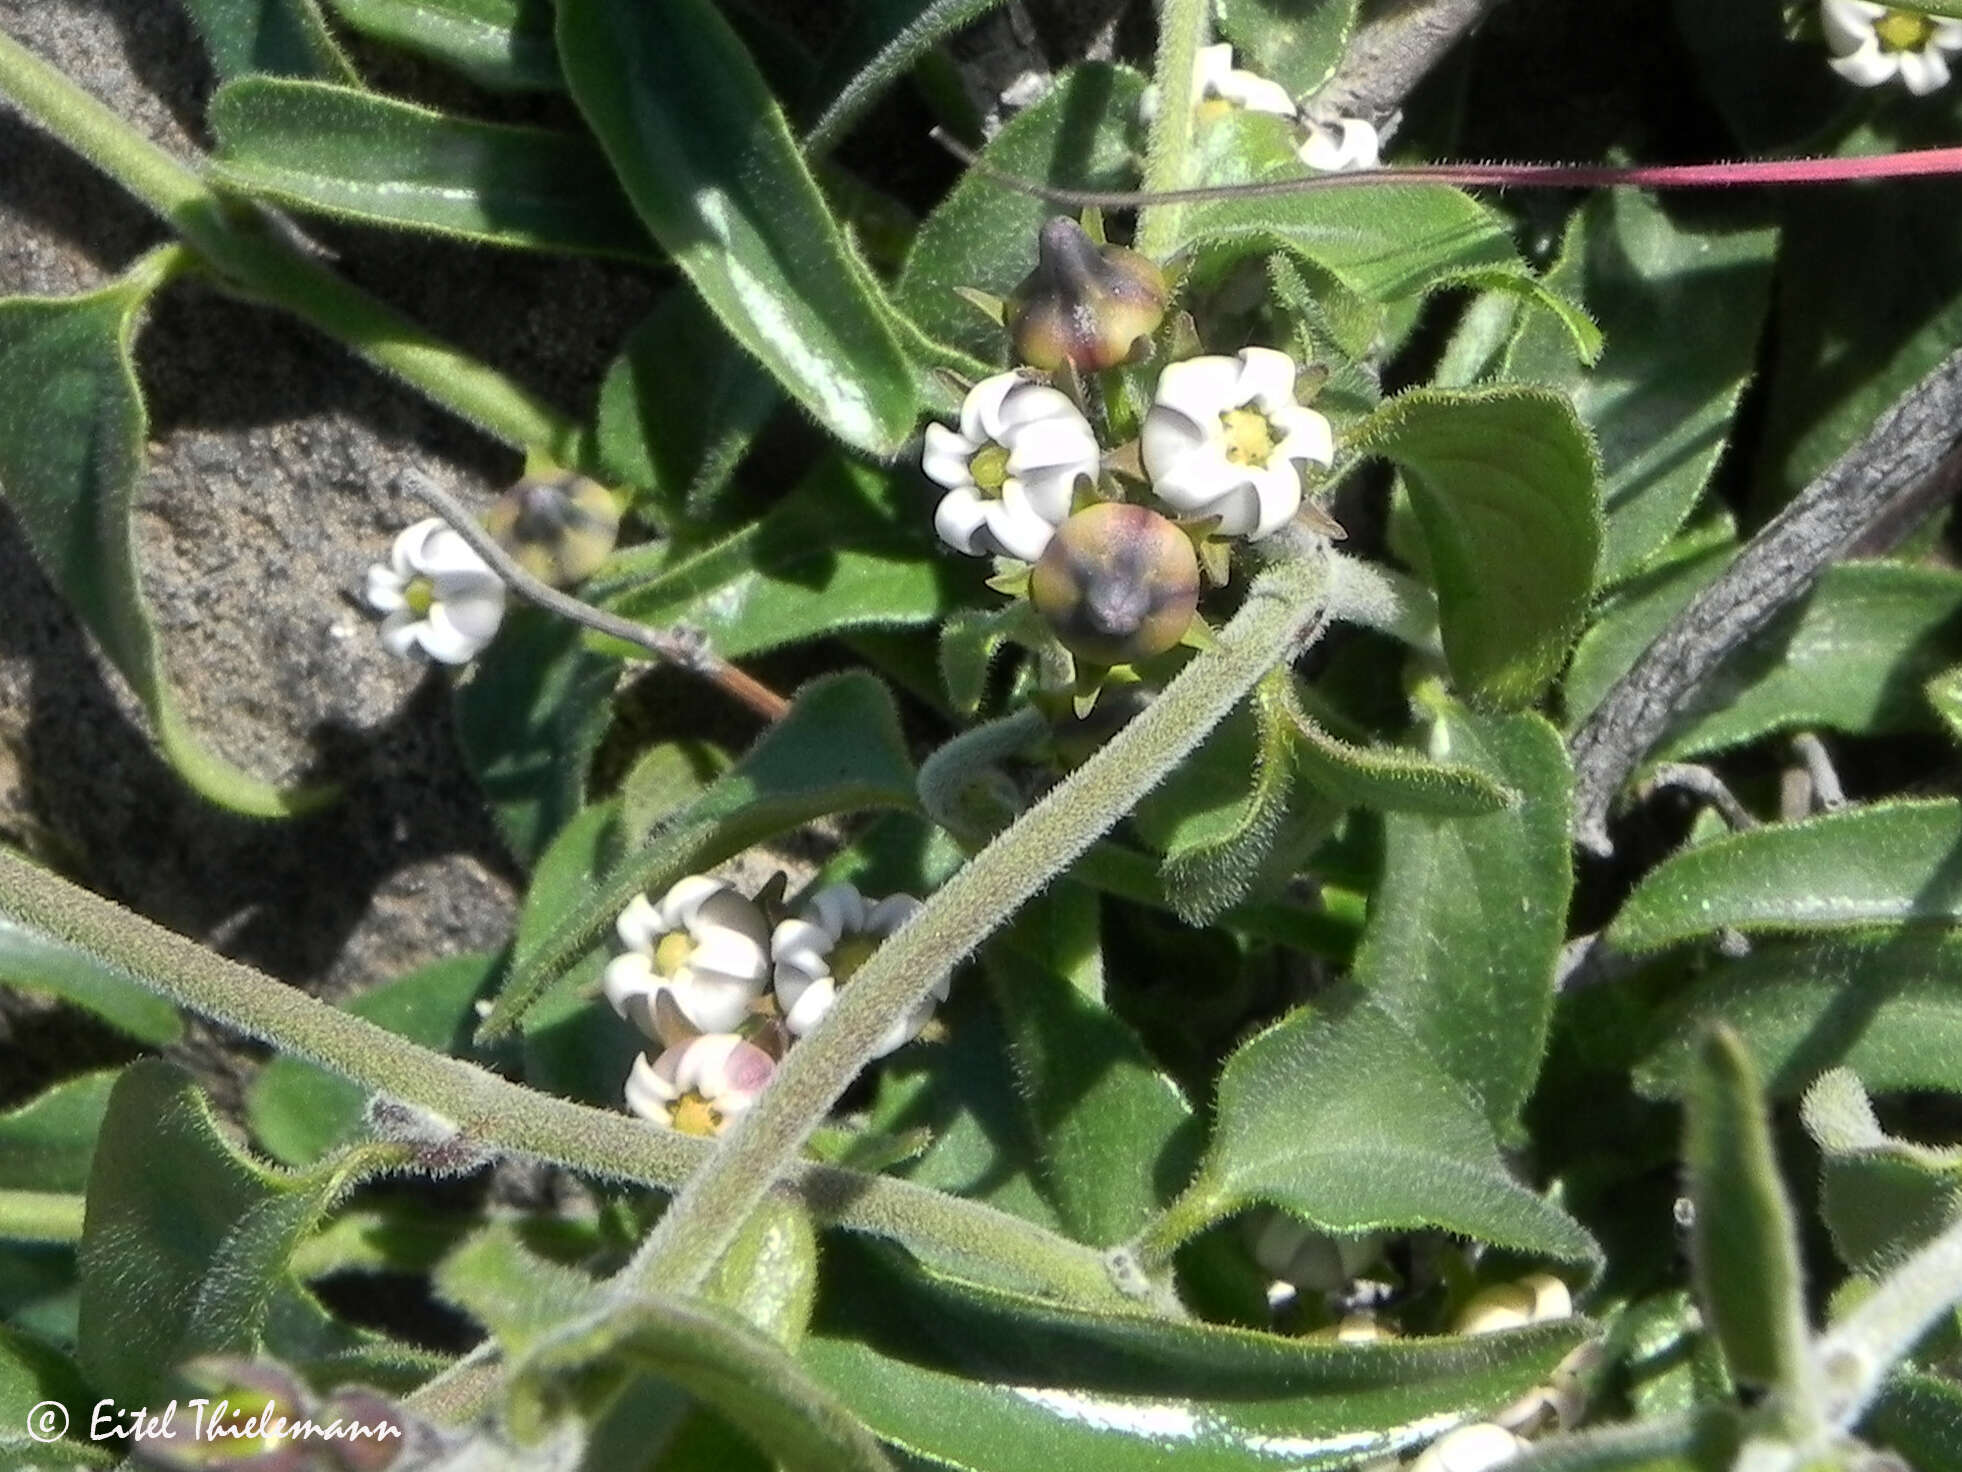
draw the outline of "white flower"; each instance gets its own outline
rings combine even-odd
[[[603,989],[614,1009],[651,1037],[662,1037],[654,1012],[656,997],[665,991],[690,1025],[707,1034],[735,1029],[767,987],[769,964],[769,927],[759,908],[722,880],[690,875],[672,886],[657,905],[638,895],[616,921],[616,931],[627,952],[611,961],[604,972]]]
[[[655,1058],[644,1053],[636,1060],[625,1089],[625,1103],[634,1114],[688,1134],[707,1136],[719,1134],[734,1117],[749,1109],[775,1074],[776,1061],[762,1049],[728,1032],[707,1033],[666,1049]]]
[[[1284,352],[1251,346],[1233,357],[1203,356],[1172,363],[1163,372],[1142,430],[1141,455],[1155,495],[1180,512],[1219,519],[1219,534],[1263,538],[1289,521],[1301,507],[1302,489],[1296,462],[1312,461],[1326,467],[1334,460],[1333,434],[1325,416],[1294,401],[1295,363]]]
[[[1466,1335],[1481,1334],[1571,1317],[1573,1308],[1570,1291],[1561,1279],[1548,1273],[1533,1273],[1512,1282],[1493,1285],[1480,1290],[1461,1309],[1454,1324],[1454,1332]]]
[[[1299,159],[1310,168],[1323,172],[1375,169],[1381,167],[1379,132],[1367,119],[1339,118],[1325,124],[1309,122],[1306,139],[1297,150]]]
[[[1255,1263],[1274,1279],[1294,1287],[1321,1293],[1340,1292],[1381,1254],[1381,1238],[1373,1233],[1358,1237],[1335,1237],[1310,1227],[1283,1212],[1268,1209],[1248,1219],[1251,1250]]]
[[[1096,477],[1101,457],[1093,429],[1066,395],[1009,371],[984,379],[969,391],[962,405],[959,431],[934,423],[925,430],[923,469],[927,476],[949,490],[936,511],[934,527],[944,542],[969,556],[1001,555],[1036,562],[1056,529],[1068,516],[1079,477]]]
[[[1962,51],[1962,21],[1940,18],[1864,0],[1821,0],[1820,13],[1832,59],[1829,64],[1844,78],[1862,87],[1877,86],[1897,77],[1916,96],[1927,95],[1946,85],[1951,75],[1946,53]]]
[[[1477,1422],[1459,1427],[1431,1444],[1410,1466],[1410,1472],[1486,1472],[1516,1457],[1526,1446],[1521,1439],[1501,1426],[1487,1422]]]
[[[1234,66],[1233,47],[1227,42],[1200,48],[1194,66],[1193,106],[1203,111],[1210,102],[1215,108],[1238,107],[1293,119],[1297,111],[1291,95],[1278,83]],[[1148,122],[1154,120],[1160,100],[1156,85],[1146,87],[1140,103],[1141,116]]]
[[[776,994],[788,1031],[799,1038],[814,1029],[831,1008],[840,990],[877,948],[879,942],[899,928],[921,908],[921,901],[902,893],[871,904],[850,884],[835,884],[822,889],[807,902],[800,916],[779,923],[771,940]],[[883,1057],[917,1036],[931,1016],[938,1001],[946,999],[950,983],[944,976],[921,1002],[893,1024],[872,1056]]]
[[[502,620],[505,585],[469,545],[440,518],[429,518],[414,524],[395,537],[388,563],[370,565],[363,590],[368,605],[385,616],[380,631],[381,643],[394,654],[407,656],[418,646],[432,659],[451,665],[465,664],[490,642]]]

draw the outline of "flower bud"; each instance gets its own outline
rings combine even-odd
[[[526,571],[553,587],[570,587],[590,577],[613,551],[620,524],[620,510],[611,493],[597,482],[569,471],[553,476],[525,476],[508,489],[482,519],[486,528]]]
[[[1005,321],[1019,360],[1034,367],[1051,372],[1067,362],[1082,372],[1101,370],[1130,360],[1140,339],[1147,339],[1162,321],[1169,293],[1162,271],[1145,256],[1123,247],[1095,245],[1075,221],[1059,215],[1050,219],[1039,233],[1037,266],[1008,296]]]
[[[1185,636],[1195,616],[1200,583],[1197,557],[1191,539],[1168,519],[1144,507],[1116,502],[1096,504],[1074,515],[1058,530],[1034,568],[1029,587],[1031,601],[1069,651],[1089,663],[1107,666],[1134,663],[1171,649]]]

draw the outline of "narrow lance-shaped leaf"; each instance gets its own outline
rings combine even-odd
[[[1764,1098],[1747,1054],[1734,1034],[1716,1027],[1702,1041],[1686,1104],[1685,1156],[1694,1211],[1693,1253],[1699,1297],[1735,1378],[1776,1392],[1786,1413],[1804,1415],[1814,1390],[1796,1225],[1778,1173]]]
[[[479,122],[355,90],[320,83],[261,77],[235,82],[219,90],[209,117],[219,145],[213,178],[231,188],[295,209],[526,249],[585,253],[643,262],[660,254],[619,190],[604,155],[582,136],[539,128]]]
[[[258,73],[356,82],[356,73],[331,36],[316,0],[184,0],[221,81]]]
[[[127,976],[62,943],[0,916],[0,985],[50,993],[89,1010],[123,1032],[155,1047],[175,1043],[182,1036],[182,1021],[174,1007]]]
[[[708,0],[675,0],[656,8],[632,0],[559,0],[558,32],[561,60],[574,95],[642,219],[727,327],[830,432],[859,449],[888,456],[911,434],[919,405],[912,369],[895,337],[878,286],[841,237],[775,103],[740,43]]]
[[[1416,390],[1391,401],[1359,430],[1353,449],[1389,459],[1402,470],[1422,532],[1438,596],[1444,650],[1454,680],[1463,692],[1513,707],[1530,703],[1557,673],[1581,627],[1593,592],[1602,536],[1597,464],[1589,437],[1565,399],[1541,390],[1502,388],[1462,393]]]
[[[455,70],[481,86],[500,91],[564,90],[553,35],[552,0],[331,0],[335,10],[350,27],[375,40],[400,47]]]
[[[162,651],[140,588],[131,518],[148,422],[131,355],[139,316],[149,298],[177,268],[180,257],[169,247],[141,259],[119,282],[93,294],[53,300],[15,298],[0,302],[0,382],[10,386],[0,398],[0,488],[40,563],[141,700],[166,755],[184,779],[211,800],[249,815],[278,817],[318,804],[325,792],[281,789],[243,773],[201,743],[186,724],[166,675]]]
[[[11,1191],[80,1192],[86,1189],[97,1139],[120,1070],[109,1069],[81,1075],[56,1085],[20,1107],[0,1115],[0,1189]]]
[[[1730,928],[1748,931],[1840,930],[1910,922],[1952,923],[1962,911],[1962,802],[1938,800],[1885,803],[1827,813],[1807,820],[1738,832],[1678,853],[1643,878],[1605,934],[1612,945],[1628,951],[1647,951]]]

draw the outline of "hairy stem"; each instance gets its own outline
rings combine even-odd
[[[1326,579],[1326,551],[1317,546],[1261,575],[1213,648],[1194,659],[1138,717],[943,885],[916,918],[881,946],[845,988],[824,1024],[793,1048],[758,1103],[745,1113],[648,1238],[619,1281],[622,1294],[695,1291],[753,1210],[874,1052],[890,1027],[1031,897],[1052,881],[1175,767],[1269,670],[1290,657],[1320,628]]]
[[[1158,47],[1154,70],[1159,106],[1150,128],[1143,192],[1154,195],[1178,189],[1185,183],[1195,121],[1195,73],[1200,49],[1210,32],[1210,0],[1162,0]],[[1155,260],[1164,261],[1178,235],[1179,206],[1175,202],[1149,205],[1141,215],[1135,244],[1140,251]]]
[[[184,1007],[345,1076],[363,1087],[453,1122],[464,1139],[497,1151],[545,1160],[598,1177],[673,1189],[707,1162],[710,1144],[627,1117],[537,1093],[464,1061],[420,1047],[135,915],[0,848],[0,915],[82,952]],[[1008,1214],[901,1181],[832,1167],[802,1165],[786,1182],[825,1223],[900,1241],[923,1253],[993,1264],[1071,1302],[1109,1304],[1113,1299],[1098,1254]]]
[[[195,171],[140,135],[116,113],[4,33],[0,31],[0,95],[32,122],[83,156],[176,230],[224,285],[250,298],[283,308],[339,340],[436,403],[515,447],[542,446],[567,464],[578,459],[580,430],[569,418],[490,368],[427,332],[282,239],[263,212],[222,197]]]

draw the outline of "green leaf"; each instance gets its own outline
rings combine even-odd
[[[1272,198],[1234,198],[1182,206],[1172,256],[1189,255],[1208,278],[1248,257],[1288,251],[1355,297],[1371,304],[1410,303],[1443,286],[1466,285],[1513,292],[1553,313],[1571,336],[1575,349],[1590,362],[1601,351],[1601,335],[1587,315],[1537,280],[1520,261],[1508,230],[1498,216],[1463,192],[1447,186],[1397,184],[1361,189],[1309,190]],[[1198,141],[1206,161],[1205,183],[1233,183],[1307,176],[1273,117],[1239,110],[1209,123]],[[1366,345],[1351,341],[1352,352]]]
[[[1169,1465],[1218,1472],[1271,1468],[1333,1468],[1397,1454],[1460,1419],[1493,1412],[1536,1384],[1579,1339],[1581,1321],[1551,1324],[1484,1341],[1442,1338],[1368,1344],[1320,1344],[1274,1335],[1155,1318],[1074,1314],[1041,1301],[922,1275],[854,1282],[838,1298],[857,1337],[813,1337],[799,1354],[807,1368],[846,1397],[884,1441],[929,1465],[989,1472],[1004,1468],[1095,1468],[1102,1472],[1155,1472]]]
[[[1820,1210],[1841,1261],[1855,1272],[1880,1278],[1962,1214],[1962,1151],[1924,1147],[1884,1134],[1857,1076],[1847,1069],[1833,1069],[1820,1076],[1805,1093],[1801,1116],[1820,1153]]]
[[[703,634],[714,651],[728,660],[853,629],[918,626],[936,622],[950,609],[980,596],[976,569],[934,554],[927,504],[898,495],[885,473],[828,455],[810,477],[765,516],[706,548],[624,559],[584,590],[588,598],[626,617],[657,626],[684,625]]]
[[[1769,1093],[1780,1099],[1796,1097],[1825,1069],[1844,1065],[1874,1092],[1930,1089],[1962,1094],[1962,941],[1940,930],[1910,928],[1864,935],[1755,943],[1749,957],[1715,964],[1675,1001],[1659,1025],[1658,1037],[1633,1075],[1638,1090],[1652,1097],[1672,1097],[1682,1092],[1696,1037],[1710,1022],[1720,1022],[1740,1035],[1765,1072]]]
[[[85,1434],[97,1399],[70,1358],[55,1346],[15,1326],[0,1324],[0,1468],[40,1469],[58,1466],[65,1469],[111,1465],[117,1459],[104,1447],[79,1440]],[[57,1427],[67,1428],[70,1437],[62,1437]]]
[[[671,0],[657,9],[632,0],[559,0],[560,55],[572,92],[646,225],[689,277],[719,319],[833,435],[878,456],[894,454],[912,432],[919,406],[911,367],[894,336],[878,286],[845,244],[799,154],[782,116],[740,43],[708,0]]]
[[[1346,807],[1358,806],[1438,818],[1482,816],[1503,809],[1515,795],[1486,772],[1464,762],[1436,760],[1413,749],[1387,745],[1364,745],[1342,740],[1322,728],[1305,708],[1311,695],[1297,683],[1290,687],[1294,764],[1305,782]]]
[[[683,527],[715,506],[748,448],[783,400],[774,379],[727,334],[694,291],[679,287],[668,291],[628,338],[601,386],[597,426],[599,452],[610,475],[642,490],[656,520],[665,528]]]
[[[351,28],[372,39],[407,50],[456,71],[484,88],[501,91],[560,91],[565,86],[557,61],[551,0],[331,0],[337,13]]]
[[[48,300],[16,298],[0,301],[0,380],[11,388],[0,400],[0,487],[46,575],[55,583],[142,702],[167,758],[187,782],[212,801],[248,815],[277,818],[320,804],[327,792],[279,789],[242,772],[204,746],[188,728],[166,677],[155,629],[140,590],[131,520],[132,505],[143,462],[147,418],[131,355],[138,316],[151,296],[183,262],[173,247],[146,255],[114,284],[90,295]]]
[[[1952,1468],[1962,1464],[1962,1388],[1945,1376],[1910,1369],[1894,1376],[1884,1387],[1859,1428],[1863,1440],[1893,1450],[1918,1469]]]
[[[1545,316],[1526,319],[1506,358],[1504,377],[1565,391],[1597,439],[1604,468],[1605,536],[1601,579],[1615,583],[1641,566],[1682,523],[1701,495],[1726,446],[1738,399],[1754,371],[1767,302],[1777,231],[1688,229],[1650,195],[1619,189],[1598,194],[1572,217],[1560,263],[1544,277],[1546,287],[1584,302],[1605,333],[1606,349],[1590,371],[1577,364],[1568,337]]]
[[[110,1069],[84,1074],[55,1085],[31,1101],[0,1116],[0,1189],[51,1192],[81,1192],[86,1188],[98,1136],[120,1070]]]
[[[619,663],[586,649],[579,626],[541,610],[524,607],[510,610],[490,647],[474,661],[469,678],[454,685],[453,702],[456,734],[464,759],[487,799],[507,845],[522,864],[531,865],[583,801],[587,771],[610,719],[610,698],[619,674]]]
[[[1220,33],[1237,48],[1237,63],[1281,83],[1296,100],[1311,95],[1332,77],[1347,49],[1357,18],[1358,0],[1222,0],[1217,9]]]
[[[1448,819],[1393,813],[1384,816],[1384,866],[1352,975],[1377,1005],[1400,1022],[1448,1072],[1483,1102],[1487,1120],[1502,1138],[1513,1136],[1544,1056],[1572,881],[1568,817],[1571,777],[1563,743],[1550,725],[1536,714],[1482,715],[1440,697],[1429,726],[1428,749],[1478,769],[1516,794],[1511,806],[1483,817]]]
[[[1962,840],[1962,802],[1944,800],[1893,802],[1831,812],[1802,821],[1734,833],[1677,853],[1643,878],[1605,934],[1616,948],[1635,953],[1705,936],[1727,927],[1748,932],[1854,929],[1911,921],[1954,922],[1962,913],[1962,877],[1955,873],[1954,851]]]
[[[224,81],[259,73],[354,82],[359,78],[334,41],[315,0],[184,0],[219,78]]]
[[[173,1005],[95,958],[0,916],[0,985],[53,994],[88,1010],[126,1034],[153,1046],[161,1047],[176,1043],[182,1036],[182,1020]]]
[[[911,764],[889,692],[872,676],[856,672],[824,677],[800,691],[791,709],[726,776],[641,846],[625,855],[578,904],[531,945],[521,946],[506,984],[478,1036],[485,1041],[508,1032],[563,968],[591,946],[637,892],[662,890],[689,872],[711,867],[772,835],[832,813],[879,808],[911,809],[915,800]]]
[[[1415,1038],[1364,994],[1345,989],[1314,1006],[1299,1009],[1243,1046],[1229,1060],[1220,1081],[1217,1124],[1199,1179],[1173,1213],[1211,1221],[1256,1201],[1279,1205],[1333,1235],[1434,1227],[1507,1248],[1593,1269],[1600,1257],[1589,1235],[1564,1213],[1511,1176],[1477,1100],[1434,1062]]]
[[[445,1302],[470,1315],[490,1333],[507,1358],[516,1358],[542,1339],[600,1301],[599,1285],[585,1273],[542,1256],[524,1243],[510,1223],[493,1223],[476,1233],[441,1262],[433,1278],[434,1291]]]
[[[1919,731],[1932,727],[1925,687],[1962,652],[1962,575],[1945,568],[1876,560],[1830,566],[1810,593],[1778,615],[1699,684],[1654,755],[1678,759],[1726,749],[1778,731],[1827,729],[1859,735]],[[1727,566],[1734,547],[1721,544],[1638,578],[1581,641],[1566,680],[1569,718],[1584,716],[1682,607]]]
[[[275,1159],[292,1167],[310,1165],[334,1148],[356,1138],[362,1128],[370,1091],[290,1054],[274,1058],[252,1083],[247,1096],[247,1112],[255,1137]],[[493,953],[445,957],[374,988],[347,1002],[345,1010],[408,1040],[450,1054],[463,1054],[476,1019],[472,1004],[484,992],[497,959]]]
[[[1004,297],[1036,264],[1036,233],[1055,207],[1004,187],[971,170],[922,224],[894,289],[894,302],[930,336],[992,364],[1006,361],[1006,334],[955,293],[965,287]],[[1056,186],[1104,189],[1134,186],[1144,138],[1137,110],[1143,81],[1130,69],[1090,63],[1062,74],[1051,94],[1009,121],[980,155],[991,167]]]
[[[1058,889],[1033,901],[985,951],[986,972],[1007,1033],[1017,1084],[1038,1141],[1038,1181],[1069,1236],[1092,1245],[1111,1246],[1133,1237],[1192,1174],[1191,1111],[1178,1089],[1151,1061],[1130,1028],[1069,980],[1071,968],[1088,965],[1100,973],[1099,900],[1081,889]]]
[[[261,77],[227,84],[215,97],[209,117],[219,145],[211,176],[225,186],[298,210],[443,234],[501,246],[648,261],[659,254],[620,192],[604,156],[583,137],[536,128],[479,122],[329,84]]]
[[[1531,702],[1561,667],[1586,615],[1595,582],[1602,532],[1596,459],[1588,436],[1564,398],[1539,390],[1504,387],[1470,392],[1412,391],[1389,402],[1359,430],[1354,447],[1360,453],[1387,457],[1401,468],[1422,532],[1437,592],[1445,653],[1454,679],[1464,693],[1516,707]]]
[[[1946,669],[1928,681],[1924,689],[1927,700],[1953,740],[1962,741],[1962,664]]]
[[[1700,1301],[1735,1379],[1775,1391],[1792,1413],[1800,1411],[1813,1389],[1802,1272],[1794,1216],[1779,1177],[1764,1096],[1743,1044],[1733,1032],[1712,1028],[1699,1045],[1687,1092],[1684,1154],[1694,1209],[1692,1252]]]
[[[805,139],[805,150],[814,155],[824,152],[843,137],[876,99],[906,74],[942,40],[996,6],[1002,0],[899,0],[895,3],[857,5],[842,35],[834,42],[816,93],[830,99]]]
[[[126,1406],[140,1405],[164,1389],[175,1366],[202,1353],[255,1354],[286,1281],[286,1263],[293,1250],[372,1157],[344,1158],[304,1177],[272,1171],[238,1153],[219,1132],[207,1101],[186,1072],[161,1060],[141,1060],[124,1071],[112,1095],[93,1163],[80,1261],[79,1359],[92,1385]]]
[[[987,692],[988,676],[999,654],[1031,610],[1026,603],[1019,602],[992,609],[957,608],[942,622],[937,647],[938,664],[950,707],[958,716],[971,717],[977,713]]]

